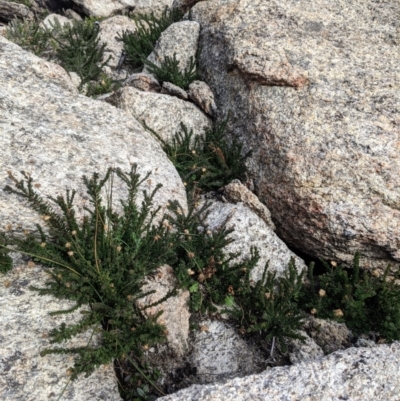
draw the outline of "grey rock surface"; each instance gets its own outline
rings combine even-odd
[[[189,325],[189,320],[190,316],[188,304],[190,296],[189,291],[179,290],[177,295],[169,298],[165,301],[152,307],[148,307],[143,311],[146,316],[153,316],[162,311],[162,315],[157,319],[158,323],[164,325],[167,331],[167,340],[168,344],[178,357],[183,356],[188,347]],[[138,307],[142,308],[155,303],[166,296],[171,291],[176,287],[176,279],[172,268],[168,265],[164,265],[159,267],[151,277],[146,278],[142,291],[145,292],[156,291],[140,299],[137,302]]]
[[[183,12],[185,13],[192,7],[197,3],[200,1],[206,1],[204,0],[174,0],[173,3],[173,7],[179,9]]]
[[[24,19],[24,18],[29,19],[33,17],[33,15],[30,10],[26,5],[14,2],[4,1],[6,0],[0,0],[0,20],[9,22],[15,18]]]
[[[20,262],[15,265],[13,269],[5,275],[0,275],[0,319],[1,323],[0,334],[0,400],[5,401],[36,401],[43,400],[56,401],[60,400],[65,401],[97,401],[101,400],[114,401],[122,400],[119,393],[112,363],[107,366],[101,366],[90,376],[86,379],[83,374],[74,381],[70,383],[67,370],[73,366],[73,356],[59,354],[40,356],[40,352],[45,349],[55,347],[49,341],[48,332],[59,327],[61,323],[72,324],[77,323],[82,316],[79,309],[74,314],[49,316],[50,312],[71,308],[74,304],[68,301],[57,299],[50,296],[40,296],[35,292],[29,290],[29,286],[43,287],[48,275],[40,265],[29,267],[26,263]],[[68,347],[86,346],[92,333],[92,329],[86,333],[70,340],[61,346]],[[95,339],[94,346],[98,341],[95,334]],[[59,397],[65,388],[63,396]]]
[[[8,171],[19,179],[19,171],[24,170],[34,178],[43,197],[65,194],[65,188],[77,189],[76,205],[78,218],[83,212],[83,207],[87,201],[86,191],[82,179],[83,174],[91,177],[94,172],[103,175],[110,166],[129,171],[131,163],[137,163],[141,176],[151,171],[150,178],[141,185],[143,190],[152,191],[159,182],[163,185],[156,195],[154,202],[164,210],[170,199],[177,199],[186,209],[186,193],[180,177],[155,139],[134,119],[126,113],[106,103],[94,100],[78,94],[67,73],[59,66],[44,61],[0,37],[0,184],[0,230],[9,225],[16,227],[19,223],[28,230],[41,220],[25,203],[18,199],[16,195],[6,193],[2,190],[6,184],[12,184]],[[116,210],[121,207],[118,199],[126,195],[126,188],[120,181],[116,180],[113,194]]]
[[[182,21],[170,25],[161,35],[155,46],[154,50],[146,59],[158,66],[160,66],[162,61],[167,57],[172,58],[176,53],[176,59],[180,62],[179,67],[183,71],[190,66],[190,60],[191,56],[195,61],[198,48],[198,43],[200,28],[199,22],[193,21]],[[146,67],[143,71],[147,71]]]
[[[271,219],[271,215],[269,209],[258,199],[259,198],[237,179],[236,179],[230,183],[223,188],[223,195],[228,201],[232,203],[236,203],[240,202],[249,208],[254,212],[273,230],[275,230],[275,226]]]
[[[178,86],[173,84],[169,82],[164,82],[162,86],[162,88],[161,93],[170,95],[171,96],[175,96],[183,100],[188,100],[188,96],[187,92]]]
[[[164,140],[167,141],[171,139],[177,131],[181,131],[181,122],[190,130],[193,129],[194,136],[203,135],[205,127],[209,128],[212,125],[210,119],[192,103],[170,96],[162,94],[141,91],[131,87],[124,87],[117,92],[115,102],[116,106],[128,112],[140,122],[144,122]]]
[[[304,342],[298,339],[289,339],[289,359],[292,364],[294,364],[323,357],[324,353],[320,346],[304,331],[300,329],[299,333],[305,338]]]
[[[344,323],[340,323],[335,321],[315,318],[311,317],[306,319],[304,323],[303,328],[307,333],[323,351],[325,355],[329,354],[336,351],[345,349],[349,347],[354,336]]]
[[[192,17],[202,25],[200,62],[205,79],[213,91],[222,116],[231,111],[230,130],[242,138],[246,150],[253,149],[249,167],[259,199],[268,206],[280,236],[289,244],[309,254],[331,260],[351,261],[355,252],[361,251],[361,266],[383,268],[389,263],[398,266],[400,261],[400,121],[400,29],[399,25],[400,3],[396,1],[377,2],[373,0],[340,2],[295,0],[218,0],[197,3],[191,10]]]
[[[126,16],[118,15],[106,19],[100,22],[100,41],[106,44],[106,50],[104,54],[104,60],[106,60],[111,56],[108,66],[114,69],[117,67],[123,48],[123,42],[117,40],[118,34],[122,36],[122,32],[128,30],[132,33],[136,31],[136,25],[134,21],[130,18]]]
[[[225,383],[208,385],[195,385],[171,395],[159,399],[163,401],[252,401],[256,400],[281,401],[293,400],[300,401],[337,401],[341,400],[362,401],[370,400],[383,401],[399,401],[400,387],[400,343],[396,342],[391,345],[383,345],[373,348],[350,348],[344,351],[338,351],[321,359],[303,362],[294,365],[269,369],[260,374],[230,380]]]
[[[218,229],[227,221],[226,227],[235,229],[228,237],[233,239],[234,241],[225,247],[226,254],[233,253],[241,253],[242,260],[249,257],[251,247],[257,247],[260,254],[260,259],[256,266],[251,273],[251,278],[255,281],[261,280],[265,265],[269,260],[269,270],[277,272],[277,276],[283,275],[287,270],[289,261],[293,257],[295,260],[296,266],[299,271],[307,268],[304,261],[288,249],[282,240],[280,240],[271,228],[255,213],[242,203],[235,204],[213,201],[209,209],[210,212],[205,221],[208,225],[208,228],[213,231]]]
[[[199,323],[200,330],[196,331],[192,344],[192,349],[189,358],[191,366],[196,367],[198,376],[203,383],[209,382],[213,382],[225,379],[233,375],[238,376],[253,373],[256,368],[256,362],[258,358],[255,350],[250,347],[237,333],[235,330],[226,323],[219,321],[206,320]]]
[[[197,104],[203,111],[211,116],[215,116],[217,112],[217,108],[215,103],[214,96],[209,86],[205,82],[201,81],[195,81],[190,84],[188,90],[188,94],[189,98]]]
[[[72,0],[87,16],[108,17],[117,12],[130,11],[134,14],[148,14],[153,11],[157,15],[161,15],[165,8],[172,6],[173,0],[112,0],[114,1],[106,0]]]

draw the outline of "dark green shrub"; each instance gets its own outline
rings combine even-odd
[[[146,294],[141,293],[142,279],[161,264],[174,261],[174,256],[169,231],[162,224],[152,225],[157,210],[151,210],[152,201],[157,189],[149,195],[145,193],[142,205],[139,209],[135,203],[138,187],[148,176],[140,181],[135,165],[126,175],[119,169],[109,169],[103,180],[95,173],[91,179],[84,177],[91,206],[82,222],[77,220],[73,204],[75,192],[67,191],[66,197],[50,198],[63,211],[60,215],[34,191],[31,177],[26,176],[26,183],[22,181],[15,183],[15,189],[6,186],[7,191],[14,192],[25,198],[36,212],[43,216],[49,229],[50,236],[46,235],[40,226],[26,237],[14,237],[8,239],[8,244],[37,261],[50,267],[48,271],[51,277],[44,288],[36,289],[41,294],[51,294],[57,297],[69,299],[76,303],[76,308],[58,313],[67,313],[83,305],[89,305],[90,309],[82,318],[79,323],[53,330],[50,334],[53,343],[59,343],[100,323],[104,329],[101,346],[97,348],[91,346],[71,349],[59,348],[48,349],[42,353],[74,353],[78,355],[73,371],[73,379],[81,372],[90,373],[97,366],[132,351],[140,357],[144,344],[150,345],[164,340],[163,327],[156,323],[155,318],[145,319],[141,310],[136,306],[135,301]],[[101,191],[114,175],[124,182],[128,189],[127,199],[122,202],[123,215],[117,215],[111,208],[111,193],[106,206],[102,203]]]
[[[171,202],[171,209],[174,214],[168,217],[174,227],[179,227],[176,237],[177,264],[173,265],[180,287],[189,289],[191,296],[191,309],[197,312],[215,311],[215,305],[223,305],[229,293],[229,288],[238,288],[246,276],[246,271],[251,270],[257,262],[258,254],[252,254],[250,258],[243,262],[234,262],[239,255],[234,254],[226,255],[223,248],[233,241],[227,237],[232,231],[223,226],[216,232],[208,231],[205,221],[209,204],[205,203],[200,207],[191,202],[188,213],[184,214],[177,202]]]
[[[154,47],[162,32],[175,22],[179,21],[183,15],[179,10],[166,8],[160,17],[156,17],[153,13],[146,15],[140,14],[134,19],[137,27],[136,31],[132,33],[132,32],[123,31],[122,35],[118,34],[119,40],[123,42],[125,51],[127,55],[127,59],[133,68],[139,68],[143,66],[143,60],[147,58],[154,49]]]
[[[389,341],[400,339],[400,286],[394,281],[387,279],[391,270],[389,266],[384,276],[376,277],[368,271],[361,272],[359,265],[359,253],[354,256],[353,269],[347,269],[343,265],[331,266],[324,262],[326,272],[315,277],[313,273],[313,265],[310,265],[308,276],[309,283],[303,287],[299,300],[302,309],[309,313],[312,311],[317,317],[333,319],[343,322],[357,335],[364,333],[377,332],[384,338]]]
[[[245,179],[246,167],[245,163],[251,152],[243,153],[241,144],[237,138],[233,137],[230,142],[226,137],[225,132],[227,120],[220,123],[216,123],[214,128],[205,130],[204,136],[193,137],[193,132],[188,130],[182,123],[180,131],[176,133],[171,142],[166,142],[155,132],[146,126],[161,142],[164,150],[176,168],[187,188],[190,191],[196,188],[202,190],[215,190],[235,179]]]
[[[302,320],[306,315],[299,309],[298,302],[299,295],[302,287],[304,272],[299,274],[295,265],[294,259],[291,259],[284,276],[276,278],[276,272],[272,273],[268,271],[268,262],[265,267],[262,279],[256,283],[252,282],[250,279],[251,268],[247,271],[246,278],[239,287],[234,290],[234,295],[232,301],[233,308],[230,312],[241,327],[248,332],[261,332],[266,340],[278,339],[283,351],[286,352],[285,338],[291,338],[303,340],[305,338],[298,333],[302,325]]]
[[[159,66],[147,60],[144,60],[144,63],[149,71],[156,76],[156,77],[161,83],[166,82],[170,82],[176,85],[185,90],[187,90],[190,84],[196,80],[199,76],[196,62],[191,56],[189,68],[187,66],[183,72],[179,67],[180,62],[176,58],[176,54],[174,54],[173,58],[166,56]]]
[[[55,313],[70,313],[80,306],[89,305],[89,310],[78,323],[68,326],[64,324],[50,333],[51,343],[59,343],[89,329],[95,331],[100,323],[103,329],[100,347],[91,346],[69,349],[60,347],[44,350],[41,355],[52,353],[71,353],[77,355],[74,367],[71,371],[73,379],[80,373],[90,374],[96,366],[109,362],[113,359],[134,355],[131,362],[138,372],[144,372],[140,365],[143,346],[164,341],[164,328],[155,322],[158,316],[145,320],[142,310],[137,307],[135,301],[146,295],[141,291],[143,279],[161,265],[168,264],[175,269],[180,287],[189,289],[192,296],[191,305],[194,310],[204,311],[225,300],[231,287],[238,288],[246,273],[257,261],[255,255],[247,262],[230,265],[236,255],[225,256],[222,249],[230,241],[226,237],[229,232],[224,226],[216,233],[209,232],[204,222],[207,211],[207,204],[195,212],[193,204],[186,214],[177,202],[171,202],[168,212],[158,224],[153,224],[159,209],[152,209],[153,198],[159,186],[150,195],[145,192],[141,208],[135,202],[139,185],[149,177],[139,178],[134,165],[128,174],[118,169],[110,169],[102,180],[97,173],[89,179],[84,177],[90,204],[82,221],[75,216],[74,201],[75,191],[67,191],[66,197],[49,198],[61,214],[35,191],[32,178],[25,174],[25,180],[18,181],[10,175],[15,183],[14,187],[7,186],[4,190],[21,195],[43,219],[48,228],[48,236],[39,224],[37,230],[26,235],[0,235],[0,261],[3,273],[10,269],[10,260],[6,252],[14,250],[26,255],[45,266],[50,276],[44,288],[34,288],[41,295],[47,294],[75,301],[75,307]],[[121,201],[123,214],[119,215],[112,210],[112,183],[115,178],[123,181],[129,191],[126,199]],[[104,206],[101,194],[109,182],[111,186]],[[159,302],[174,294],[175,289]]]
[[[100,44],[99,31],[99,25],[90,21],[86,21],[82,22],[78,21],[73,23],[73,25],[67,24],[61,33],[52,34],[52,38],[56,43],[56,56],[62,65],[67,71],[76,72],[81,79],[80,90],[87,83],[98,79],[104,68],[108,63],[111,56],[105,61],[103,61],[106,44]]]

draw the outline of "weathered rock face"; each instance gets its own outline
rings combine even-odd
[[[274,232],[272,227],[270,227],[256,214],[241,202],[235,204],[220,202],[217,201],[212,203],[209,209],[209,213],[205,221],[208,225],[209,229],[213,231],[219,229],[226,221],[226,228],[235,230],[228,236],[235,241],[226,246],[224,250],[226,254],[233,253],[241,253],[241,260],[250,257],[250,251],[251,247],[256,247],[260,254],[260,259],[251,274],[251,278],[255,281],[261,280],[266,263],[269,262],[269,271],[275,271],[278,276],[282,276],[288,269],[288,264],[291,258],[295,259],[296,266],[299,272],[307,268],[304,261],[293,253],[287,247],[277,236]]]
[[[232,327],[223,322],[217,321],[206,320],[200,323],[200,330],[195,333],[191,352],[189,359],[192,366],[196,367],[198,376],[202,383],[220,381],[233,376],[231,375],[241,376],[252,373],[256,371],[257,359],[257,351],[249,346]]]
[[[87,16],[107,17],[117,12],[127,11],[131,11],[135,14],[152,12],[157,15],[162,14],[166,7],[170,8],[172,6],[173,0],[117,0],[113,1],[107,0],[72,0]]]
[[[139,172],[142,176],[151,171],[151,175],[141,189],[152,191],[158,183],[164,184],[155,197],[155,204],[165,207],[170,199],[176,199],[186,208],[186,193],[180,177],[155,139],[134,119],[124,112],[108,104],[79,95],[66,72],[60,67],[42,60],[0,37],[0,188],[0,229],[4,229],[9,223],[12,227],[21,224],[28,229],[41,220],[26,204],[18,200],[16,196],[4,192],[3,187],[11,182],[8,176],[8,170],[17,177],[22,169],[33,176],[39,186],[42,196],[65,194],[65,187],[77,189],[78,216],[82,211],[81,207],[85,203],[86,191],[81,179],[83,175],[91,176],[96,171],[102,176],[110,166],[119,167],[124,171],[129,171],[131,163],[137,163]],[[122,183],[116,180],[114,187],[115,206],[119,204],[118,199],[125,196],[126,188]]]
[[[191,56],[195,61],[198,48],[198,43],[200,27],[199,23],[194,21],[183,21],[172,24],[164,31],[157,42],[153,52],[146,59],[160,67],[162,61],[164,61],[166,57],[173,58],[176,53],[176,59],[180,62],[179,66],[182,71],[189,67]]]
[[[351,348],[344,351],[339,351],[324,358],[316,360],[301,362],[293,366],[279,367],[267,370],[260,374],[231,380],[225,383],[204,386],[196,385],[159,399],[165,401],[237,401],[264,400],[274,401],[287,400],[336,400],[345,399],[354,401],[377,400],[396,400],[400,391],[400,342],[389,345],[383,345],[372,348]]]
[[[206,1],[204,0],[174,0],[173,3],[173,7],[176,8],[180,9],[182,12],[186,12],[198,2],[201,1]]]
[[[107,60],[111,55],[111,58],[108,64],[111,68],[116,68],[118,64],[123,48],[123,42],[117,40],[119,33],[122,37],[122,32],[128,30],[132,32],[136,32],[136,25],[134,21],[126,16],[115,16],[104,20],[100,22],[100,41],[106,44],[106,50],[104,55],[104,59]]]
[[[118,107],[128,112],[140,122],[144,122],[164,140],[168,141],[174,136],[175,132],[180,131],[182,122],[190,131],[192,129],[195,136],[204,134],[204,128],[208,128],[212,125],[210,119],[198,108],[193,104],[187,101],[182,100],[174,96],[149,92],[144,92],[131,87],[124,87],[117,92],[114,104]]]
[[[4,1],[6,0],[0,0],[0,21],[10,21],[15,18],[19,18],[21,19],[25,18],[29,19],[33,17],[33,15],[29,8],[25,5],[14,2]]]
[[[62,322],[70,325],[78,322],[82,316],[79,310],[72,314],[49,316],[50,312],[67,309],[75,305],[68,301],[57,299],[51,296],[40,296],[35,292],[29,290],[30,286],[43,287],[47,277],[41,266],[28,267],[26,263],[20,262],[15,265],[14,269],[5,276],[0,276],[0,319],[1,323],[0,334],[0,399],[6,401],[36,401],[45,399],[51,401],[57,401],[66,385],[66,389],[61,399],[67,401],[79,401],[84,400],[91,401],[104,400],[117,401],[121,400],[114,375],[112,364],[100,367],[89,377],[79,376],[77,380],[70,382],[66,371],[74,364],[70,355],[53,354],[41,357],[39,353],[45,349],[54,347],[49,341],[48,333],[55,328],[59,328]],[[92,334],[90,329],[86,334],[75,337],[63,347],[79,347],[86,346]]]
[[[290,244],[312,255],[335,260],[350,261],[357,250],[363,254],[362,265],[366,267],[386,267],[388,262],[399,265],[400,259],[400,86],[400,28],[398,20],[400,4],[397,0],[380,3],[370,0],[341,3],[322,0],[315,2],[292,0],[217,0],[197,3],[192,10],[193,17],[201,23],[201,65],[223,115],[231,111],[230,129],[242,138],[246,149],[254,149],[249,166],[257,194],[270,210],[279,235]]]

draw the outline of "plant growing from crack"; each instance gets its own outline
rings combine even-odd
[[[180,10],[166,8],[160,17],[155,16],[153,13],[147,14],[141,14],[133,18],[134,19],[136,26],[135,32],[123,31],[122,34],[118,34],[118,40],[123,42],[125,51],[127,56],[127,60],[131,66],[135,69],[141,68],[143,65],[143,60],[147,58],[154,49],[154,47],[162,32],[168,28],[172,24],[180,20],[183,16]]]
[[[143,60],[144,65],[146,66],[150,73],[154,74],[161,83],[165,82],[169,82],[185,90],[188,89],[190,84],[199,78],[199,74],[196,62],[191,56],[190,59],[189,64],[183,71],[179,66],[180,62],[176,58],[176,53],[174,53],[173,57],[166,56],[162,61],[159,66],[147,60]]]
[[[165,141],[153,130],[144,123],[145,128],[151,132],[161,143],[165,152],[179,173],[188,191],[198,190],[203,191],[211,191],[216,190],[229,183],[234,179],[244,180],[246,173],[246,160],[251,156],[251,151],[244,154],[242,145],[238,138],[234,137],[229,141],[226,135],[226,129],[228,118],[220,123],[216,123],[212,129],[205,129],[204,135],[194,136],[193,130],[189,130],[184,124],[181,124],[181,130],[175,133],[171,141]]]

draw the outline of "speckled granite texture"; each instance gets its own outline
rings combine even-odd
[[[6,275],[0,275],[0,397],[1,401],[58,401],[66,385],[61,401],[121,401],[112,364],[98,368],[90,377],[86,378],[83,375],[73,382],[69,382],[67,369],[73,365],[73,357],[69,355],[49,355],[42,357],[38,354],[43,350],[54,345],[49,344],[48,332],[62,323],[71,324],[77,322],[81,316],[79,310],[72,314],[51,316],[49,312],[70,308],[74,303],[60,300],[50,296],[40,296],[35,292],[29,290],[29,286],[43,287],[47,275],[40,266],[29,267],[25,262],[16,263],[14,269]],[[85,334],[68,341],[68,347],[86,345],[92,333],[90,330]]]
[[[301,362],[293,366],[279,367],[267,370],[260,374],[230,380],[223,384],[203,385],[195,385],[171,395],[159,399],[163,401],[305,401],[400,401],[400,342],[389,345],[383,345],[373,348],[351,348],[344,351],[339,351],[324,358],[311,361]]]
[[[156,140],[133,118],[126,113],[106,103],[77,94],[76,90],[69,77],[61,67],[38,58],[0,37],[0,230],[10,225],[13,229],[19,224],[28,229],[41,219],[14,195],[3,192],[4,185],[13,183],[8,177],[8,170],[19,179],[19,171],[23,170],[32,175],[42,196],[65,194],[65,188],[77,189],[76,203],[78,215],[84,212],[82,208],[87,201],[86,189],[81,179],[83,175],[91,176],[95,171],[103,175],[109,167],[119,167],[125,171],[129,171],[131,163],[137,163],[139,172],[142,177],[148,172],[152,174],[142,185],[142,190],[152,191],[159,182],[163,185],[155,197],[155,203],[164,209],[170,199],[176,199],[186,208],[186,193],[180,177]],[[119,180],[115,180],[113,197],[116,209],[121,206],[118,200],[126,195],[126,188]]]
[[[216,0],[198,2],[191,11],[191,16],[201,24],[200,61],[205,80],[212,87],[221,116],[231,112],[230,129],[242,139],[246,149],[254,149],[249,165],[257,196],[269,207],[278,233],[287,243],[313,255],[328,259],[350,261],[357,250],[364,254],[363,265],[382,268],[389,262],[399,266],[400,256],[400,7],[400,1],[348,0],[344,2],[327,0]]]

